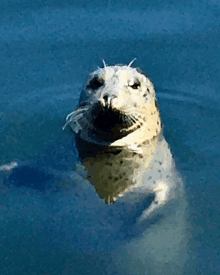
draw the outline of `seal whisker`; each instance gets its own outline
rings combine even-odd
[[[126,117],[128,122],[131,124],[129,125],[132,125],[136,123],[136,119],[131,115]]]
[[[62,130],[65,130],[66,126],[71,122],[69,121],[68,120],[62,128]]]
[[[135,58],[128,64],[128,68],[130,68],[130,67],[137,58]]]
[[[84,116],[84,113],[81,113],[73,117],[72,118],[70,121],[77,121],[82,117]]]
[[[105,69],[107,66],[105,62],[103,58],[102,61]]]
[[[145,122],[144,118],[143,118],[141,113],[139,112],[141,111],[132,110],[134,109],[129,109],[129,112],[132,112],[132,116],[131,114],[126,114],[124,115],[129,116],[133,118],[134,123],[136,123],[136,122],[141,120],[142,124],[143,123]]]
[[[138,120],[133,114],[129,116],[134,123],[136,123]]]
[[[131,126],[127,128],[124,128],[120,131],[124,131],[126,132],[134,130],[132,129],[136,129],[138,128],[144,124],[144,120],[140,115],[137,117],[132,114],[133,115],[128,115],[127,118],[131,125]]]
[[[81,117],[79,116],[83,117],[84,114],[87,110],[88,112],[89,107],[85,108],[81,108],[74,111],[67,115],[66,120],[67,121],[63,127],[62,128],[64,131],[66,127],[70,122],[75,121],[75,122]]]
[[[67,115],[66,120],[69,120],[70,116],[73,116],[75,114],[89,109],[89,107],[85,108],[81,108],[74,111]]]

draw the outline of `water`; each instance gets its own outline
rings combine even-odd
[[[10,1],[0,3],[1,17],[0,26],[1,46],[0,61],[1,65],[0,84],[0,116],[1,120],[0,141],[1,162],[0,171],[1,203],[0,241],[1,274],[88,274],[86,270],[94,270],[94,261],[97,274],[103,274],[103,270],[110,273],[112,258],[108,254],[115,247],[117,238],[115,226],[120,226],[118,216],[113,212],[100,213],[100,209],[104,209],[103,202],[94,196],[92,187],[82,181],[80,175],[73,173],[76,168],[76,155],[73,146],[72,135],[68,130],[62,131],[66,116],[76,106],[80,91],[89,72],[102,65],[102,58],[110,65],[115,63],[128,64],[134,57],[138,58],[133,65],[139,67],[149,75],[156,87],[166,138],[171,147],[178,169],[184,179],[189,209],[188,225],[189,229],[188,258],[185,269],[185,274],[220,274],[219,253],[219,188],[220,140],[219,79],[220,75],[219,56],[219,12],[220,6],[218,1],[194,1],[190,3],[183,1],[170,2],[148,1],[147,6],[143,0],[136,4],[132,1],[112,1],[87,3],[82,1],[73,5],[67,1],[60,3],[51,0],[46,2]],[[145,274],[141,256],[136,257],[135,270],[129,269],[134,274]],[[129,266],[128,258],[120,259],[120,252],[116,252],[115,257],[124,262],[125,267]],[[110,240],[107,247],[102,247],[107,235]],[[82,254],[86,249],[88,255],[83,259]],[[77,207],[83,199],[84,207]],[[101,265],[96,259],[101,255]],[[13,169],[13,161],[19,166]],[[111,222],[106,223],[106,214]],[[139,242],[139,250],[144,253]]]

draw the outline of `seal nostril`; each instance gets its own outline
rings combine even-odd
[[[105,107],[111,107],[112,103],[112,100],[117,96],[110,94],[112,95],[106,94],[105,93],[102,97],[102,102]]]
[[[116,95],[111,95],[113,94],[109,95],[110,94],[105,94],[103,95],[103,99],[105,102],[109,102],[113,99],[117,97]]]
[[[108,96],[110,95],[105,95],[104,94],[103,99],[106,103],[108,102],[110,97]]]

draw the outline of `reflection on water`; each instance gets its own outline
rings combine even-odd
[[[140,179],[152,166],[152,158],[157,148],[158,138],[156,138],[152,141],[145,141],[139,149],[141,153],[136,152],[124,147],[105,147],[86,142],[79,138],[78,137],[77,147],[80,159],[81,159],[87,174],[86,178],[93,184],[101,198],[105,199],[106,203],[114,202],[126,192],[129,192],[132,188],[137,187],[138,183],[141,184]]]

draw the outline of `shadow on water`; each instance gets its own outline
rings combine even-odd
[[[54,175],[46,173],[34,167],[25,166],[23,167],[19,167],[14,169],[12,174],[9,177],[8,181],[14,185],[14,186],[19,187],[23,187],[32,188],[42,192],[46,191],[48,187],[48,181],[52,181],[54,179]]]

